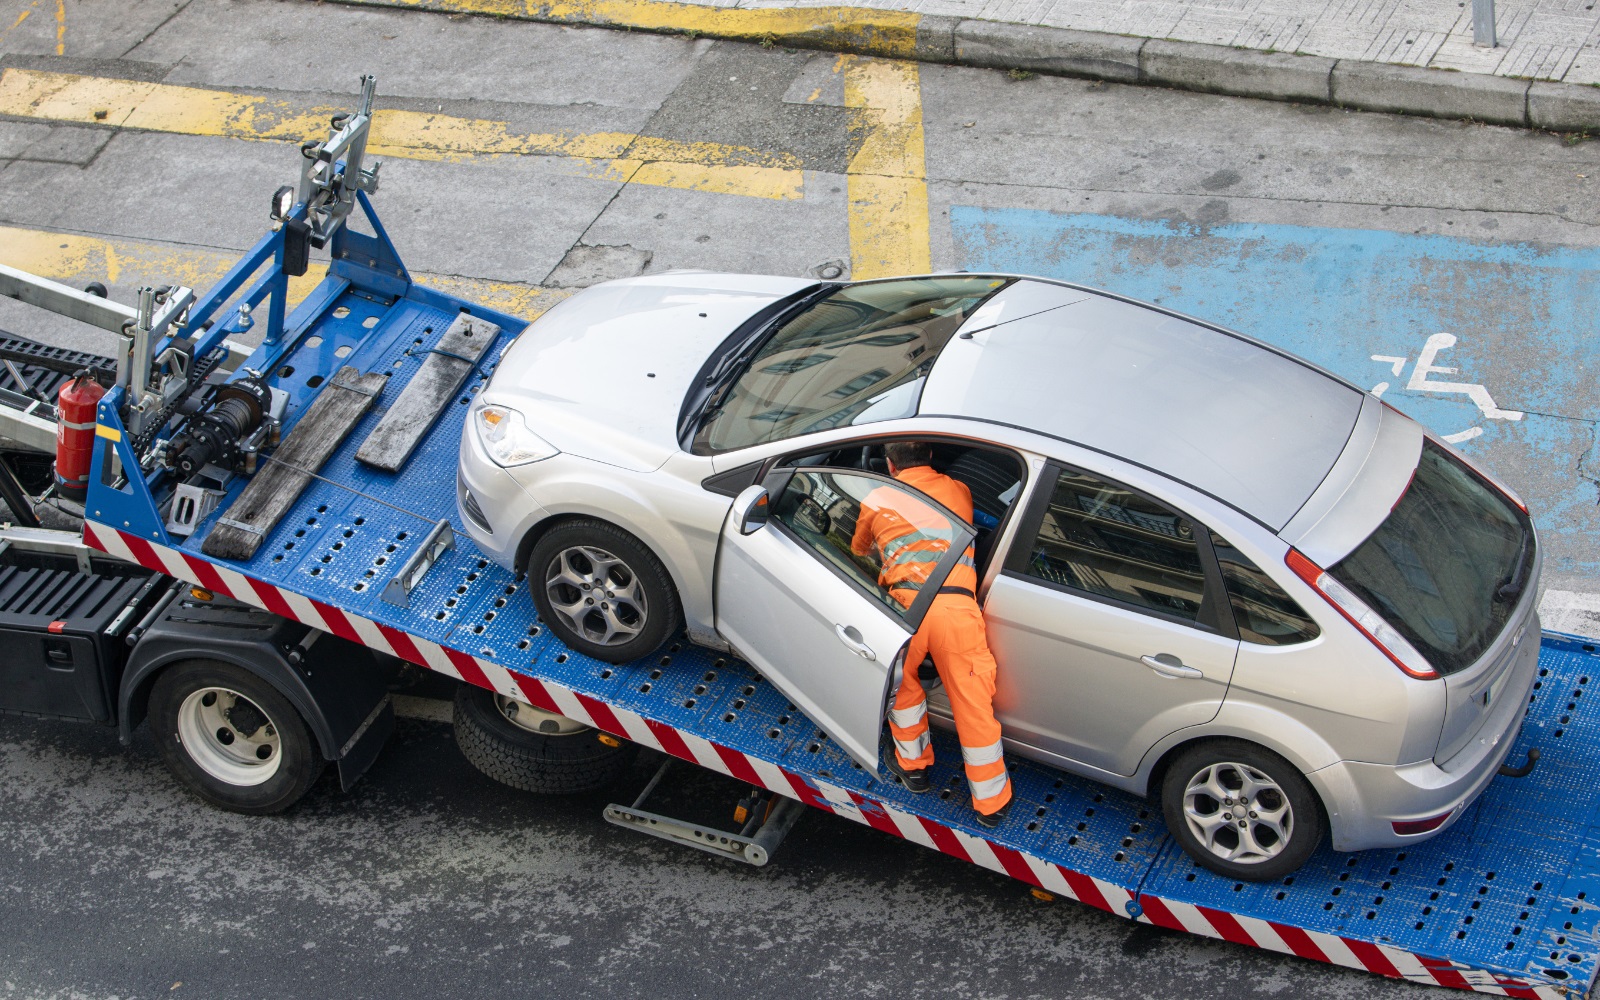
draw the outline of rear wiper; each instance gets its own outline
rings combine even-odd
[[[1525,531],[1522,535],[1513,571],[1509,579],[1495,591],[1496,596],[1502,600],[1513,601],[1521,594],[1526,584],[1527,572],[1530,561],[1526,557],[1531,533]]]

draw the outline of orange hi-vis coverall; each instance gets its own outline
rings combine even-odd
[[[1002,731],[993,711],[997,664],[987,644],[985,622],[975,598],[977,577],[970,547],[936,595],[907,649],[902,679],[889,718],[898,761],[905,770],[925,769],[934,763],[927,718],[926,696],[918,676],[918,667],[930,653],[950,700],[974,807],[980,814],[994,814],[1009,802],[1012,792],[1003,758]],[[949,548],[953,538],[944,525],[917,524],[927,519],[906,510],[899,492],[886,488],[870,492],[863,502],[852,542],[853,552],[864,556],[875,546],[883,559],[879,581],[900,604],[909,607],[926,579]],[[898,471],[896,478],[970,522],[973,514],[970,490],[963,484],[924,465]]]

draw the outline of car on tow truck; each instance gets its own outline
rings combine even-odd
[[[926,601],[903,610],[877,585],[878,566],[849,550],[859,502],[871,489],[907,489],[886,476],[882,445],[911,438],[933,444],[936,468],[972,487],[974,524],[942,511],[958,541],[975,545],[989,640],[1001,665],[996,707],[1011,752],[1160,801],[1170,828],[1195,861],[1232,879],[1267,881],[1297,870],[1326,836],[1341,851],[1411,843],[1445,831],[1496,775],[1521,725],[1538,660],[1540,548],[1526,507],[1509,489],[1394,408],[1316,366],[1238,333],[1098,290],[1028,276],[949,274],[846,283],[686,271],[606,283],[573,295],[537,320],[506,349],[463,429],[457,500],[467,532],[490,559],[526,574],[541,618],[573,649],[619,664],[651,653],[682,625],[694,641],[743,655],[862,765],[876,769],[883,717]],[[949,706],[934,692],[932,714],[948,725]]]

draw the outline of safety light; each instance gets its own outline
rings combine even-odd
[[[283,185],[274,192],[271,200],[270,217],[276,221],[282,221],[288,218],[295,203],[295,190],[293,186]]]
[[[1436,679],[1439,675],[1432,665],[1392,626],[1339,581],[1297,550],[1290,547],[1284,559],[1291,570],[1318,593],[1406,674],[1417,679]]]
[[[486,405],[479,408],[474,415],[474,424],[478,438],[493,461],[503,467],[521,466],[549,458],[560,452],[526,427],[522,414],[506,406]]]

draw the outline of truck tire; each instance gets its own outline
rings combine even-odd
[[[1326,825],[1317,795],[1299,771],[1283,757],[1251,742],[1216,738],[1185,749],[1167,768],[1161,784],[1162,806],[1168,829],[1192,860],[1211,871],[1235,881],[1272,881],[1293,873],[1303,865],[1322,842]]]
[[[457,688],[454,706],[455,736],[463,755],[482,773],[500,783],[536,794],[559,795],[582,793],[604,787],[619,778],[633,764],[638,748],[563,717],[553,715],[464,683]]]
[[[180,784],[196,796],[222,809],[247,814],[273,814],[289,808],[303,797],[327,765],[308,726],[288,700],[265,680],[243,668],[216,660],[196,659],[175,663],[158,674],[149,696],[148,715],[161,756]]]
[[[679,626],[681,613],[675,589],[665,568],[644,543],[622,529],[600,520],[582,519],[556,525],[534,544],[527,562],[528,585],[540,618],[564,644],[579,652],[612,664],[631,662],[656,651]]]

